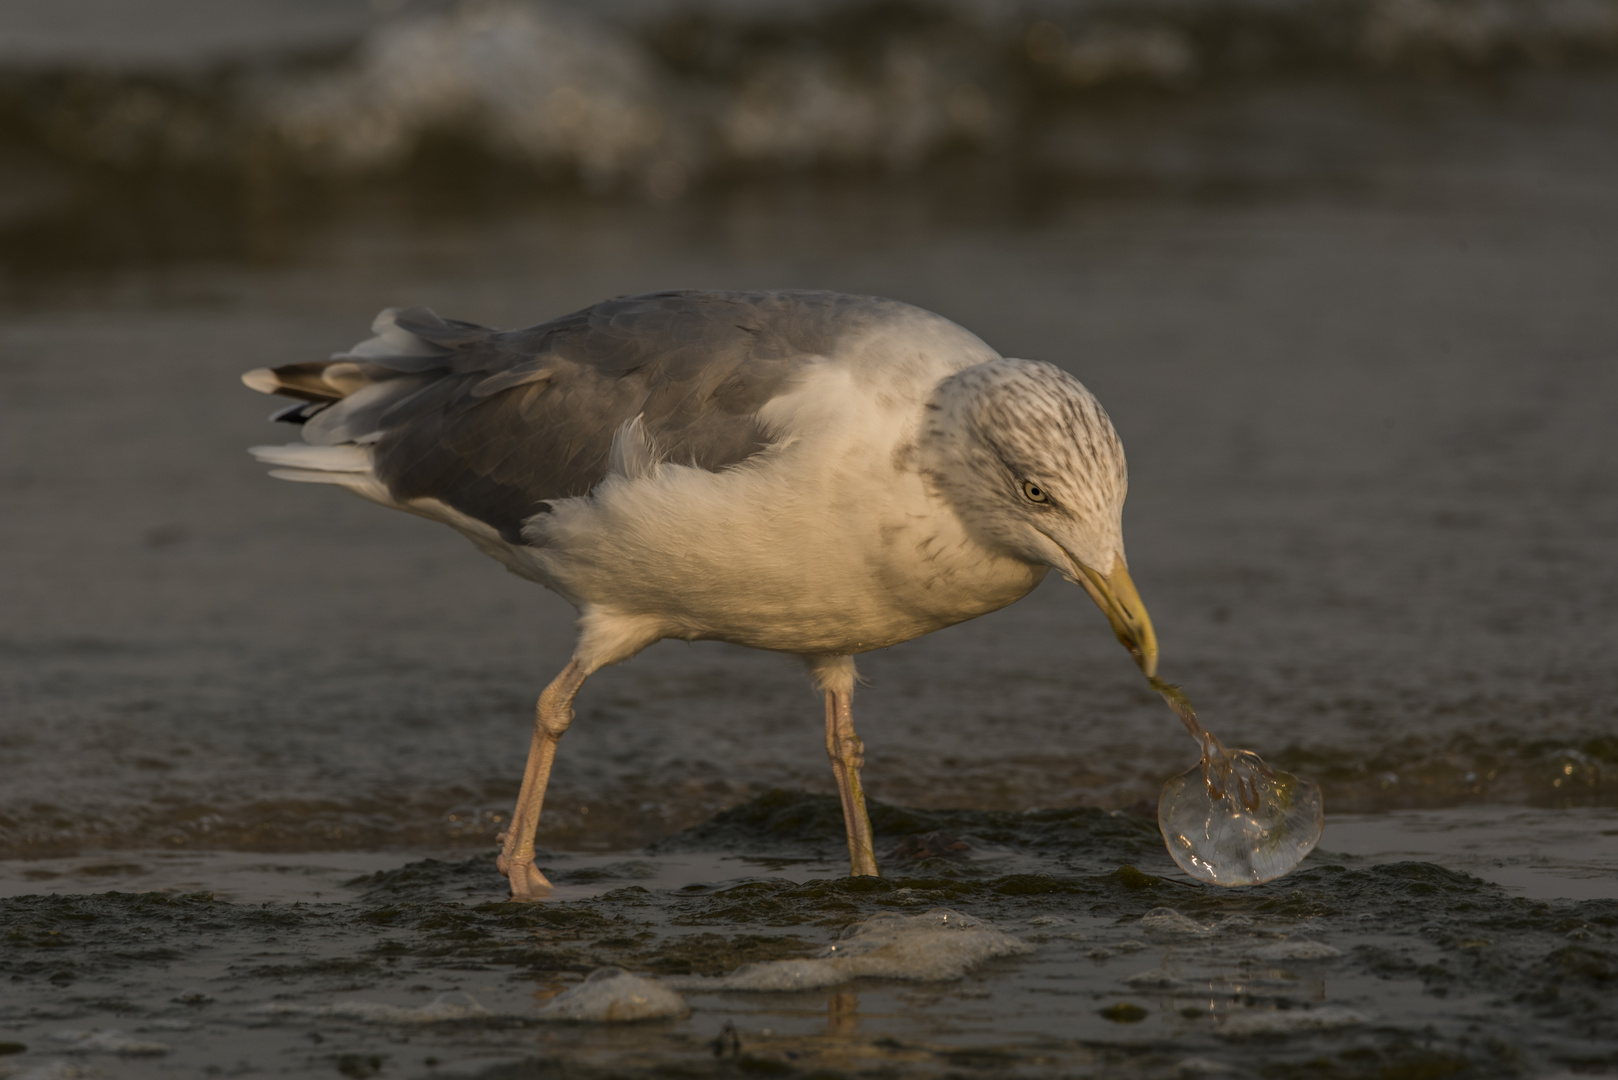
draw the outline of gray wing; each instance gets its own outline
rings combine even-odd
[[[306,441],[327,445],[355,442],[372,445],[375,472],[396,500],[434,498],[495,528],[510,541],[519,538],[521,523],[553,499],[586,494],[606,476],[614,433],[637,415],[664,459],[715,470],[744,460],[764,447],[769,439],[755,415],[811,361],[835,353],[838,339],[912,308],[898,302],[822,292],[721,293],[685,291],[613,299],[525,330],[499,331],[438,317],[424,308],[385,312],[376,325],[378,336],[325,364],[300,364],[274,369],[275,385],[249,384],[315,403],[290,410],[306,417]]]

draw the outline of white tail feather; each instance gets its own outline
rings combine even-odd
[[[383,484],[370,472],[337,472],[276,468],[269,471],[270,476],[277,479],[303,483],[329,484],[343,487],[371,501],[396,509],[410,509],[395,502]]]
[[[251,389],[267,394],[273,394],[279,387],[279,381],[272,370],[268,368],[257,368],[241,374],[241,381]]]
[[[430,356],[442,353],[443,349],[398,326],[395,321],[400,308],[383,309],[373,322],[372,331],[375,336],[360,343],[340,356],[363,358],[373,356]]]
[[[363,447],[351,445],[319,446],[304,444],[287,444],[275,446],[259,446],[248,448],[255,459],[263,463],[311,473],[338,474],[370,474],[372,462],[370,452]]]

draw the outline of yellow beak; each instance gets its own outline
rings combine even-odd
[[[1082,573],[1078,580],[1108,619],[1117,638],[1130,652],[1146,677],[1156,676],[1158,649],[1152,623],[1122,558],[1117,557],[1110,573],[1105,575],[1075,560]]]

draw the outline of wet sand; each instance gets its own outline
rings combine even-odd
[[[9,949],[1,963],[17,989],[4,1019],[28,1061],[116,1062],[117,1076],[168,1076],[237,1065],[284,1075],[585,1076],[651,1073],[841,1075],[884,1069],[901,1074],[1174,1076],[1306,1069],[1328,1076],[1446,1075],[1513,1076],[1558,1062],[1596,1065],[1612,1054],[1606,947],[1618,916],[1613,900],[1534,900],[1429,861],[1390,861],[1321,851],[1288,879],[1249,889],[1206,888],[1172,875],[1154,827],[1129,815],[1079,809],[1025,814],[874,812],[880,845],[922,831],[969,839],[970,853],[890,863],[885,879],[841,879],[836,799],[776,793],[634,857],[545,856],[560,896],[545,904],[498,903],[503,883],[485,858],[417,861],[331,884],[336,856],[197,860],[249,888],[231,902],[207,893],[137,892],[22,897],[6,902]],[[1027,954],[978,963],[955,979],[862,978],[811,991],[748,993],[712,985],[741,966],[815,955],[873,915],[914,917],[941,908],[973,915],[1014,936]],[[690,1016],[622,1025],[546,1022],[546,1003],[602,966],[625,966],[683,991]],[[304,900],[266,879],[275,872],[306,883]],[[1584,814],[1582,826],[1612,825],[1611,814]]]
[[[1224,1068],[1324,1075],[1530,1075],[1618,1066],[1611,1030],[1615,726],[1612,424],[1618,315],[1618,158],[1603,111],[1612,83],[1571,77],[1420,120],[1404,118],[1353,175],[1098,192],[781,184],[654,204],[566,199],[446,211],[388,202],[319,221],[245,257],[103,269],[11,263],[0,324],[0,550],[0,850],[7,984],[0,1038],[26,1044],[0,1071],[90,1065],[116,1076],[185,1075],[241,1065],[292,1075],[563,1075],[670,1066],[729,1073],[897,1070],[1181,1075]],[[1131,457],[1130,564],[1162,637],[1165,673],[1188,688],[1215,730],[1326,789],[1326,848],[1292,878],[1237,894],[1177,880],[1149,823],[1125,813],[1194,761],[1196,748],[1143,684],[1082,592],[1053,581],[1011,609],[861,661],[867,790],[889,805],[971,811],[951,821],[982,858],[894,870],[880,885],[839,882],[825,836],[744,829],[649,855],[641,850],[774,787],[829,793],[816,704],[795,662],[718,646],[663,644],[591,681],[562,750],[540,837],[564,868],[620,867],[567,900],[531,909],[503,905],[487,848],[517,788],[533,697],[568,654],[571,610],[507,575],[447,531],[340,494],[267,480],[242,448],[282,438],[236,373],[349,346],[381,306],[417,302],[490,325],[523,325],[613,294],[665,287],[822,287],[900,297],[954,317],[1004,352],[1062,363],[1107,404]],[[807,995],[692,994],[693,1017],[624,1030],[558,1029],[535,1020],[536,1002],[604,963],[655,973],[812,953],[854,920],[936,905],[984,918],[1036,946],[947,984],[874,983]],[[338,1006],[347,1000],[421,1009],[449,993],[450,1019]],[[1202,929],[1164,938],[1141,919],[1169,907]],[[1263,950],[1301,937],[1339,953],[1309,961]],[[54,1035],[117,1028],[147,1052]],[[1038,829],[972,814],[1037,810]],[[728,1020],[740,1034],[737,1052],[710,1046]]]
[[[1618,812],[1610,808],[1550,810],[1497,806],[1469,806],[1444,810],[1332,815],[1313,860],[1369,866],[1408,862],[1430,863],[1498,885],[1506,896],[1537,900],[1612,899],[1618,871]],[[330,851],[271,853],[245,851],[136,849],[49,858],[0,860],[0,897],[108,892],[210,893],[217,899],[241,904],[338,902],[362,896],[372,875],[399,867],[402,855],[392,851]],[[595,854],[548,851],[545,872],[558,871],[554,900],[588,900],[619,886],[625,866],[636,868],[629,876],[648,888],[677,889],[693,881],[733,880],[762,872],[800,882],[835,876],[843,870],[840,853],[817,857],[684,852],[651,856],[643,849]],[[499,899],[500,888],[490,880],[461,898],[473,903]],[[1153,868],[1164,879],[1194,884],[1180,869],[1166,863]],[[442,863],[467,858],[463,852],[448,849],[417,854]],[[999,850],[969,858],[1005,860],[1010,854]],[[1038,872],[1037,859],[1020,868]]]

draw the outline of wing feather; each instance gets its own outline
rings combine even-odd
[[[839,339],[912,308],[892,301],[822,292],[665,292],[616,298],[527,329],[504,332],[441,317],[424,308],[388,309],[373,324],[374,337],[325,364],[298,364],[250,373],[249,385],[309,401],[334,402],[306,420],[305,439],[318,445],[368,444],[374,473],[396,501],[434,498],[511,536],[548,500],[586,494],[608,474],[615,434],[638,417],[637,431],[662,459],[715,470],[744,461],[772,438],[756,414],[811,365],[835,353]]]

